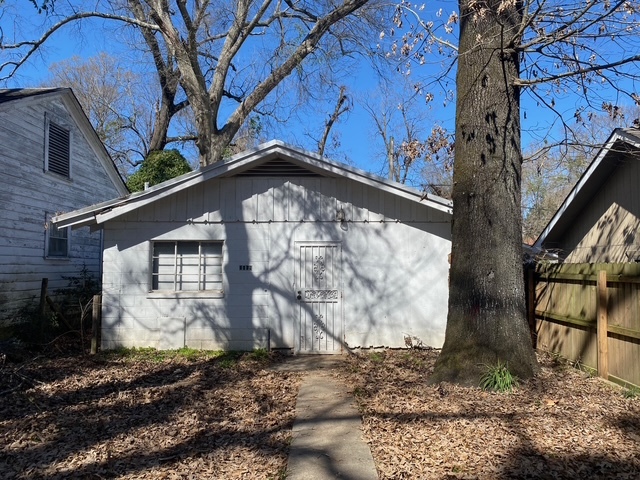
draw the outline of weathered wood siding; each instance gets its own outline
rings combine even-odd
[[[640,188],[640,160],[637,155],[627,154],[610,178],[603,182],[603,186],[582,211],[575,218],[571,226],[558,243],[546,244],[547,248],[559,248],[567,263],[598,263],[602,262],[613,263],[634,261],[640,257]]]
[[[440,347],[444,339],[448,293],[448,254],[450,250],[450,215],[417,203],[344,178],[269,178],[235,177],[208,181],[141,208],[105,225],[102,344],[105,349],[123,346],[182,347],[247,349],[266,346],[268,329],[272,348],[295,348],[296,284],[296,242],[337,242],[341,248],[341,312],[344,336],[340,339],[350,347],[405,346],[405,336],[420,340],[426,345]],[[155,240],[223,240],[223,297],[200,293],[185,295],[150,293],[151,243]],[[343,224],[335,219],[339,208],[346,212]],[[251,270],[241,270],[240,265],[251,265]]]
[[[560,354],[566,358],[595,370],[598,366],[598,354],[596,328],[597,308],[597,273],[602,270],[607,271],[607,341],[609,378],[618,382],[640,385],[640,303],[640,264],[565,264],[538,265],[537,271],[535,309],[538,348]]]
[[[10,322],[15,319],[16,311],[33,300],[38,302],[42,277],[49,278],[49,291],[68,286],[63,276],[78,276],[84,264],[97,278],[100,268],[101,232],[90,234],[88,228],[72,231],[70,241],[71,250],[69,259],[45,259],[45,233],[46,215],[76,209],[119,196],[118,192],[61,100],[49,99],[17,100],[0,105],[0,164],[2,171],[0,184],[0,322]],[[71,179],[44,171],[45,129],[45,113],[51,116],[71,131]]]

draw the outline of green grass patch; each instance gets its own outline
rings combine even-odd
[[[385,356],[384,352],[381,352],[375,351],[370,353],[369,354],[369,358],[372,362],[377,363],[381,363],[385,360]]]
[[[485,365],[485,370],[480,379],[480,387],[486,391],[493,391],[503,393],[509,392],[517,387],[517,378],[511,374],[508,368],[508,364],[499,361],[494,365]]]
[[[160,363],[177,359],[193,362],[204,360],[213,360],[218,363],[221,368],[230,368],[236,365],[241,361],[253,361],[266,362],[270,360],[271,356],[270,352],[265,349],[257,349],[251,352],[235,351],[226,351],[218,350],[214,351],[197,349],[186,347],[175,350],[158,350],[152,347],[135,347],[131,348],[120,348],[112,350],[104,351],[101,355],[103,359],[123,359],[127,361],[139,361],[155,363]]]
[[[631,399],[635,399],[640,398],[640,387],[633,385],[631,386],[627,386],[623,392],[623,394],[624,398]]]
[[[195,361],[204,359],[217,358],[226,354],[226,352],[220,351],[212,351],[195,349],[187,347],[175,350],[158,350],[152,347],[137,347],[127,348],[123,347],[117,349],[105,351],[102,355],[108,358],[116,358],[134,361],[146,361],[154,363],[160,363],[177,358],[189,361]]]
[[[254,350],[247,355],[249,359],[260,361],[264,361],[269,359],[270,357],[270,353],[267,349],[263,348],[259,348]]]

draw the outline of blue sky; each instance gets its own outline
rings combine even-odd
[[[380,174],[384,164],[384,148],[377,134],[369,113],[359,104],[358,99],[367,98],[374,98],[379,95],[376,89],[377,80],[373,71],[364,59],[343,79],[353,100],[353,106],[350,112],[342,117],[332,130],[339,137],[340,147],[336,150],[330,150],[330,154],[337,160],[351,163],[365,170]],[[31,58],[29,62],[21,67],[17,74],[3,85],[10,88],[39,86],[49,77],[49,65],[76,56],[87,58],[104,51],[117,56],[120,49],[125,52],[127,47],[113,40],[120,34],[110,23],[99,20],[83,21],[80,27],[68,26],[54,34],[47,42],[42,52]],[[317,116],[313,118],[292,119],[287,125],[280,127],[276,133],[271,135],[314,151],[317,145],[309,136],[309,127],[315,137],[319,137],[323,123],[335,106],[328,103],[317,107]],[[424,129],[425,137],[431,132],[431,118],[453,129],[454,106],[452,104],[447,110],[427,114],[427,124]],[[34,30],[38,29],[42,16],[35,14],[32,5],[28,2],[21,2],[19,7],[33,23]],[[11,24],[1,17],[0,24],[7,38],[11,37]],[[104,28],[110,29],[109,35],[104,34]],[[29,28],[24,23],[19,28]],[[425,105],[424,110],[432,110]]]
[[[90,57],[103,50],[115,56],[128,47],[114,40],[120,33],[112,24],[94,20],[83,24],[79,32],[76,27],[67,27],[53,36],[47,43],[42,53],[34,56],[5,87],[24,87],[37,86],[48,77],[48,65],[75,56]],[[333,130],[339,135],[340,148],[330,152],[335,159],[349,162],[365,170],[380,174],[383,163],[383,148],[369,115],[358,102],[354,101],[352,111],[337,123]],[[306,123],[315,124],[314,135],[319,136],[322,123],[333,109],[333,104],[328,103],[317,107],[317,115],[310,118],[293,119],[273,136],[314,151],[315,143],[308,135]],[[523,142],[525,150],[532,141],[539,141],[548,134],[549,125],[553,118],[548,109],[531,100],[528,95],[523,95]],[[361,98],[374,98],[380,95],[376,88],[375,74],[364,60],[344,79],[349,94]],[[435,122],[453,132],[455,107],[452,101],[446,109],[442,107],[443,98],[436,96],[430,107],[423,105],[426,116],[424,133],[425,138]],[[444,19],[456,8],[458,2],[448,0],[428,3],[424,14],[431,17],[437,9],[442,8]],[[558,110],[563,110],[570,119],[576,106],[575,96],[568,92],[563,98],[556,96]],[[431,74],[440,67],[435,64],[420,67],[414,66],[411,78],[418,80],[421,76]],[[34,13],[32,5],[26,1],[21,1],[18,8],[25,9],[35,28],[42,18]],[[5,38],[11,35],[11,24],[6,21],[9,16],[3,16],[0,21]],[[110,29],[109,34],[104,34],[104,28]]]

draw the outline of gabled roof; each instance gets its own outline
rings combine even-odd
[[[276,140],[262,144],[254,149],[236,155],[227,161],[214,164],[175,178],[152,187],[142,192],[138,192],[116,199],[82,209],[60,215],[53,220],[59,227],[72,226],[77,227],[90,225],[96,226],[200,183],[216,178],[239,176],[304,176],[341,177],[380,189],[450,214],[452,210],[452,202],[443,198],[421,192],[401,184],[385,179],[350,166],[330,161],[314,153],[296,148]]]
[[[91,148],[105,170],[117,190],[123,195],[127,194],[128,190],[114,164],[114,163],[90,122],[76,97],[70,88],[26,88],[22,89],[0,89],[0,109],[6,109],[11,107],[16,101],[22,104],[29,102],[38,102],[44,99],[59,97],[62,101],[69,112]]]
[[[534,244],[534,249],[541,250],[546,242],[558,237],[571,227],[574,219],[604,184],[613,172],[624,160],[627,152],[640,151],[640,130],[633,128],[616,128],[566,198]]]

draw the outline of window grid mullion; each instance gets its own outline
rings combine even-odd
[[[202,273],[202,242],[198,242],[198,291],[202,290],[201,286],[202,284],[202,277],[201,279]]]

